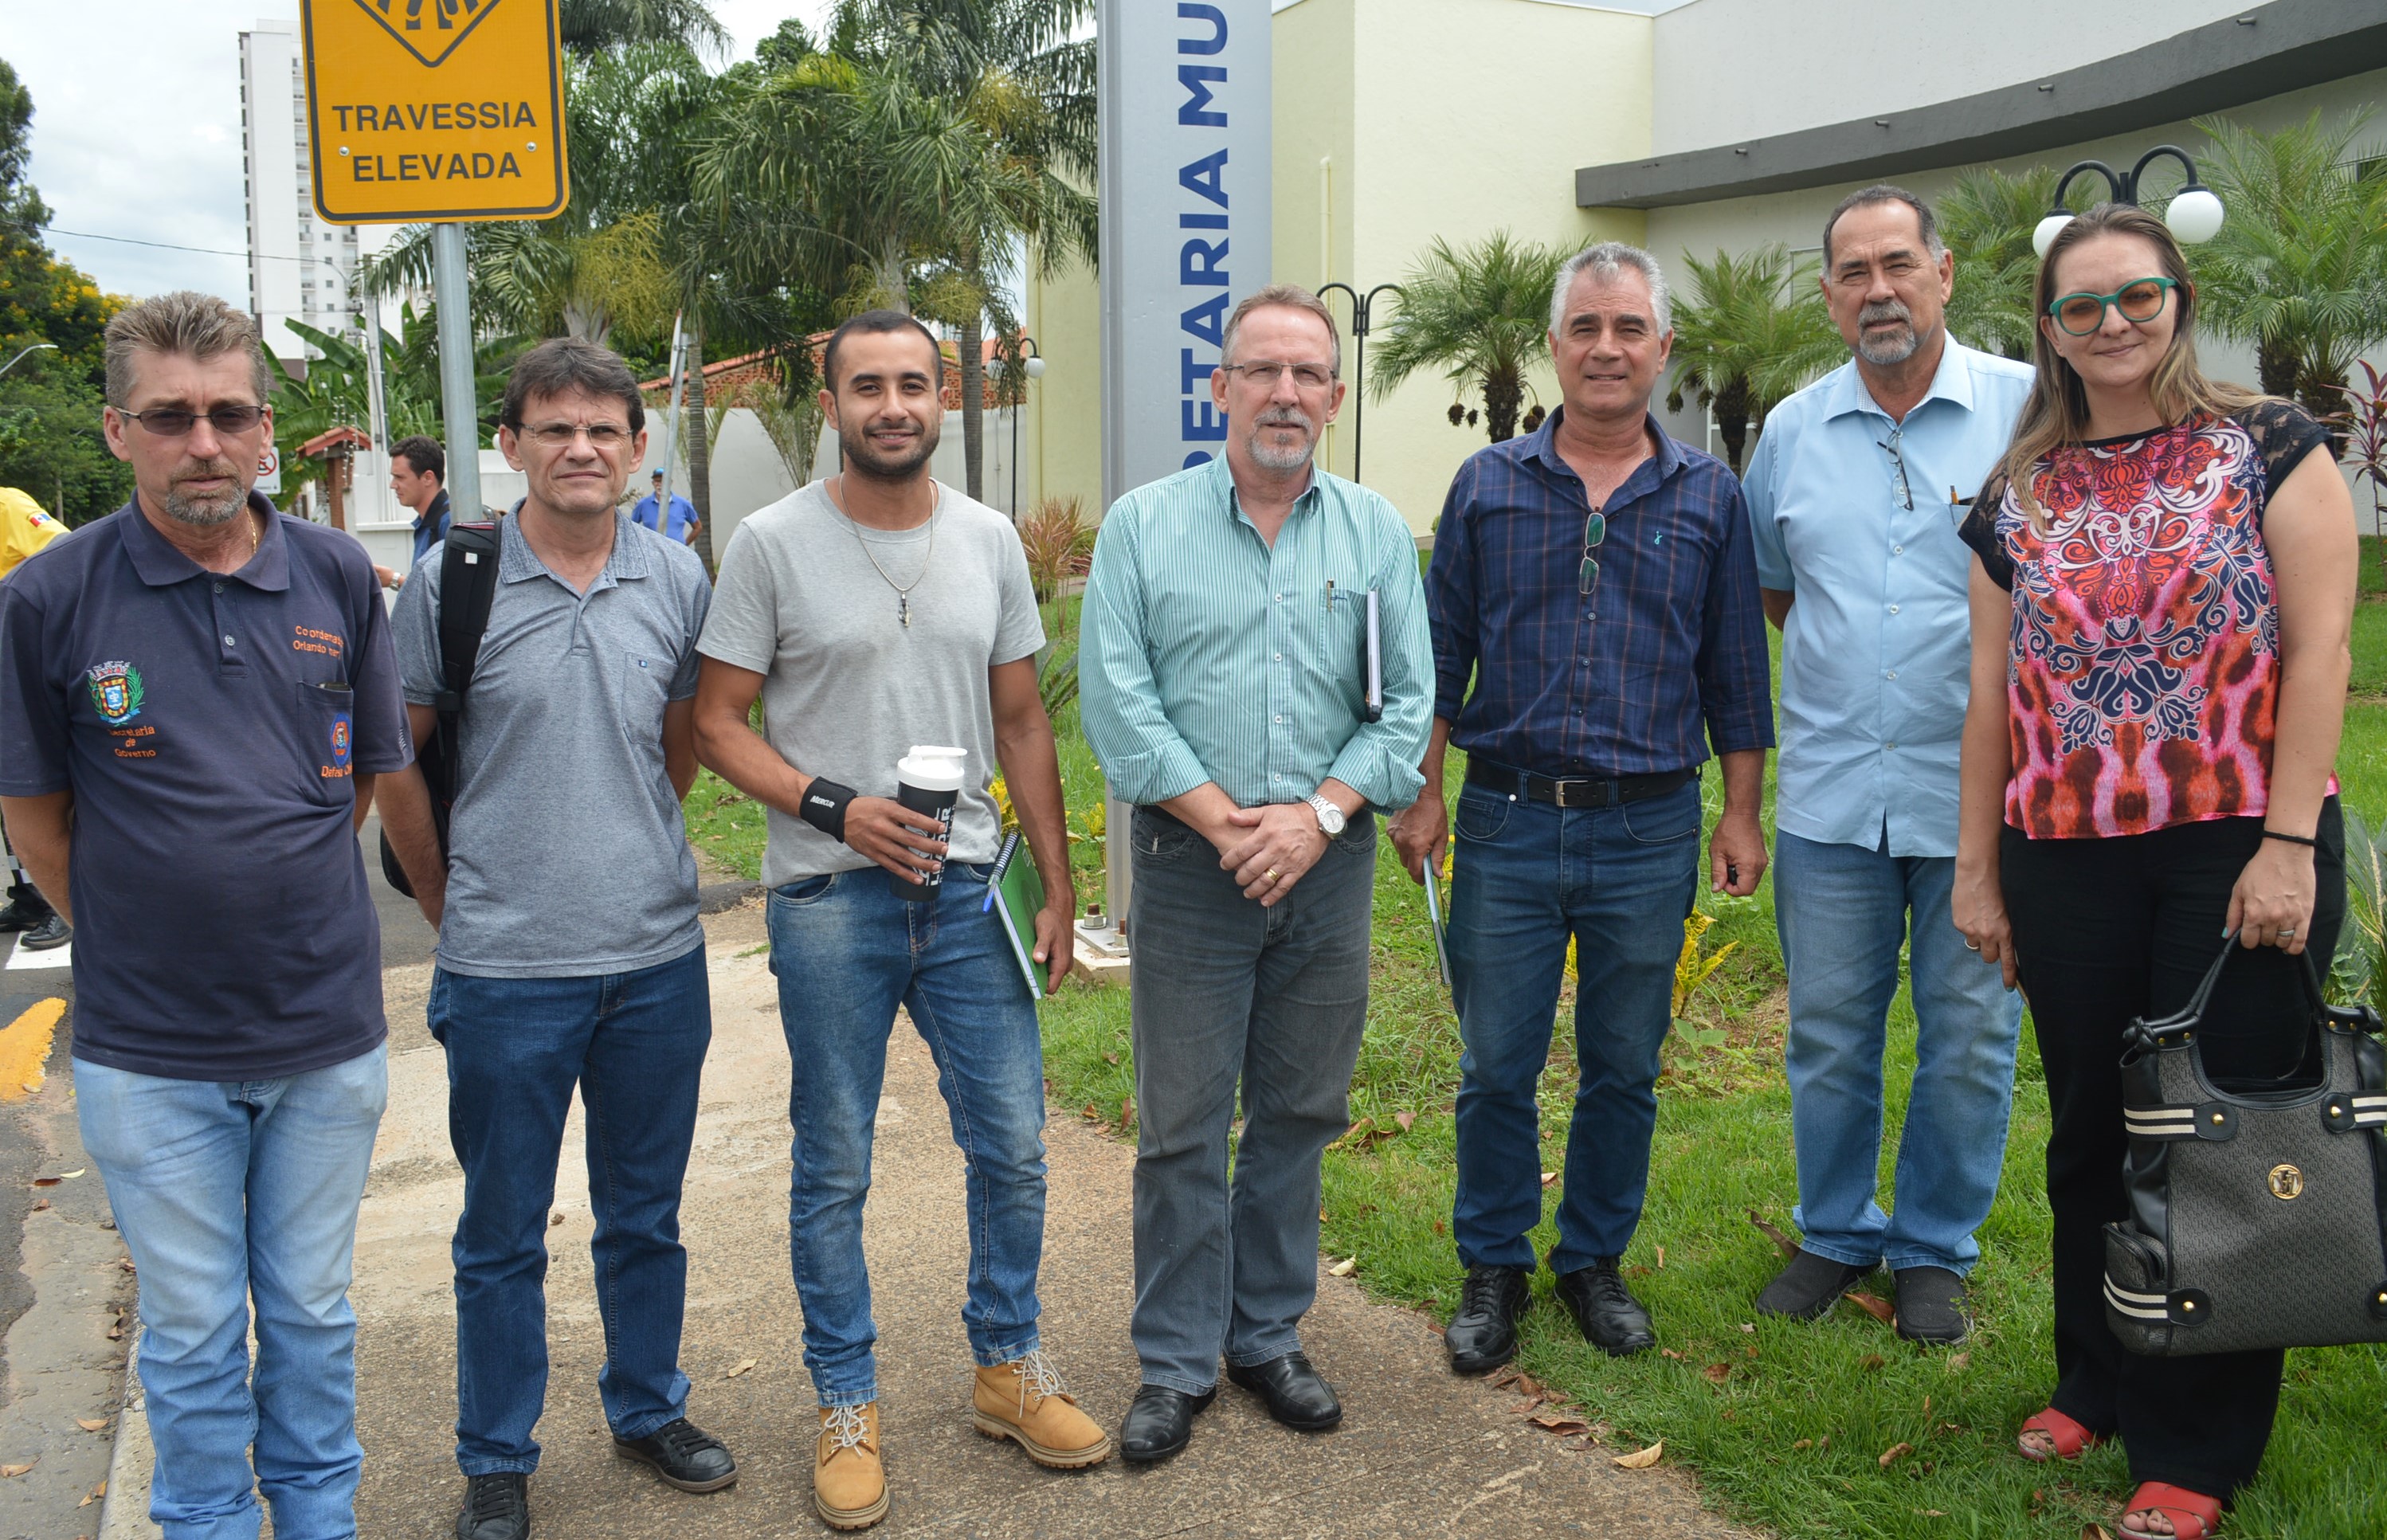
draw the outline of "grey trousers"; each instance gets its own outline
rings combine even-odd
[[[1237,1366],[1259,1364],[1299,1347],[1298,1322],[1315,1299],[1322,1149],[1348,1128],[1348,1088],[1365,1025],[1376,834],[1372,814],[1355,821],[1281,903],[1269,910],[1244,897],[1207,840],[1168,814],[1140,808],[1130,831],[1134,884],[1129,930],[1133,960],[1132,1026],[1139,1137],[1132,1192],[1136,1298],[1130,1325],[1144,1382],[1198,1395],[1216,1385],[1219,1355]],[[1230,1135],[1240,1079],[1244,1121],[1230,1176]]]

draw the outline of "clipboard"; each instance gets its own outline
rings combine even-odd
[[[1364,692],[1362,717],[1364,722],[1372,724],[1382,720],[1383,706],[1381,631],[1378,589],[1370,588],[1366,592],[1363,666]]]

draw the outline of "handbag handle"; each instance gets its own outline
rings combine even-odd
[[[2233,953],[2251,950],[2237,945],[2237,930],[2226,932],[2222,950],[2203,978],[2198,988],[2184,1009],[2166,1023],[2167,1028],[2178,1029],[2200,1024],[2210,997]],[[2325,998],[2309,947],[2296,958],[2300,966],[2297,970],[2307,1001],[2317,1018],[2327,1010]]]

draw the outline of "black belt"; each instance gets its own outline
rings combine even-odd
[[[1698,768],[1639,776],[1557,779],[1523,772],[1478,760],[1470,760],[1467,782],[1511,798],[1519,796],[1565,808],[1593,808],[1624,804],[1663,795],[1699,779]]]

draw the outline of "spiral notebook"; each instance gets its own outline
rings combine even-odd
[[[985,907],[1000,909],[1006,935],[1033,1000],[1044,999],[1044,969],[1032,958],[1036,939],[1036,918],[1044,907],[1045,895],[1032,859],[1021,859],[1022,837],[1017,831],[1006,836],[1000,849],[988,887]]]

